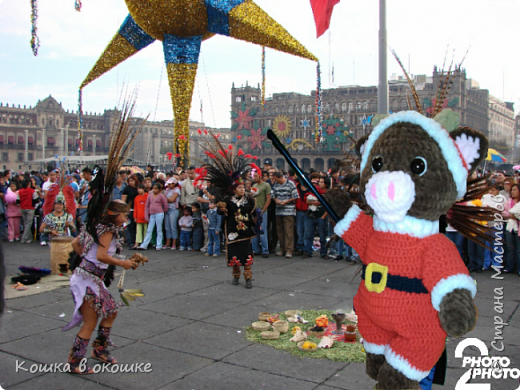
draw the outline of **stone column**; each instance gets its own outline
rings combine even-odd
[[[61,158],[63,157],[64,149],[64,144],[63,146],[64,138],[64,128],[61,128],[60,131],[60,138],[59,143],[60,146],[59,151],[59,157]]]
[[[42,159],[45,159],[45,149],[47,140],[46,139],[46,129],[44,128],[41,130],[43,131],[42,148]]]
[[[69,125],[67,125],[65,131],[64,148],[64,155],[67,156],[69,155],[68,140]]]
[[[27,163],[28,161],[28,130],[24,130],[25,136],[25,140],[24,144],[25,148],[24,159],[24,163]]]
[[[93,134],[93,154],[95,157],[96,153],[96,134]]]

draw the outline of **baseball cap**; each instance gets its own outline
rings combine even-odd
[[[268,158],[267,157],[264,161],[264,165],[272,165],[272,159]]]

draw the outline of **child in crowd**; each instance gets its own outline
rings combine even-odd
[[[201,207],[199,203],[192,203],[192,211],[193,225],[192,223],[193,231],[193,251],[200,251],[204,244],[204,234],[202,217],[202,213],[200,209]]]
[[[135,245],[130,249],[137,249],[140,244],[142,243],[148,227],[145,217],[145,210],[146,202],[148,194],[145,190],[145,184],[138,184],[138,195],[134,200],[134,220],[136,224],[136,234]]]
[[[10,184],[4,199],[7,206],[6,214],[8,222],[8,238],[9,242],[18,241],[20,240],[20,223],[22,215],[20,206],[17,202],[19,188],[17,182],[13,181]]]
[[[145,239],[138,249],[143,250],[147,248],[152,238],[153,231],[157,228],[157,233],[156,250],[161,250],[163,242],[163,225],[164,215],[168,210],[168,200],[162,192],[162,185],[159,183],[155,183],[152,188],[152,192],[148,196],[145,207],[145,220],[148,221],[148,227]]]
[[[208,232],[208,239],[209,239],[207,252],[204,256],[209,256],[218,257],[220,254],[220,230],[222,217],[217,211],[216,205],[213,200],[210,200],[209,205],[209,209],[207,213],[208,223],[209,221]]]
[[[150,193],[152,189],[152,179],[148,177],[144,179],[145,192]]]
[[[179,220],[179,226],[181,227],[180,242],[180,250],[182,251],[187,249],[189,250],[193,249],[191,247],[192,229],[193,219],[190,214],[190,209],[186,208],[183,211],[183,216]]]

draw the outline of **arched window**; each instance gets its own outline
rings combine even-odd
[[[278,106],[276,106],[275,111],[276,114],[280,113],[278,112],[280,111]]]
[[[354,107],[353,102],[348,102],[348,112],[350,112],[354,110]]]
[[[312,105],[309,104],[307,107],[307,113],[310,114],[313,112]]]
[[[370,111],[377,111],[377,105],[375,101],[370,101]]]
[[[408,109],[408,105],[407,101],[403,99],[401,102],[401,110],[406,110]]]
[[[356,101],[356,111],[361,111],[362,109],[362,104],[359,100],[357,103]]]
[[[305,111],[306,109],[305,104],[302,104],[301,110],[302,114],[306,112]]]
[[[295,113],[299,113],[299,110],[298,105],[295,105],[294,108]]]
[[[399,109],[399,104],[397,100],[393,100],[391,106],[393,111],[398,111]]]
[[[241,96],[236,96],[236,102],[241,102],[242,100]]]
[[[293,114],[293,106],[292,105],[288,107],[288,112],[289,114]]]
[[[286,113],[286,108],[287,107],[283,106],[281,108],[281,113],[284,114]]]
[[[330,112],[331,110],[331,108],[330,103],[326,103],[325,112]]]
[[[369,105],[368,101],[364,101],[363,104],[363,110],[367,111],[369,107]]]
[[[338,102],[336,102],[335,105],[335,110],[336,112],[340,112],[340,106]]]
[[[341,108],[341,112],[346,112],[347,110],[347,103],[343,102],[345,103],[342,103]]]

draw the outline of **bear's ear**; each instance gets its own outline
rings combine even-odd
[[[451,139],[453,139],[466,163],[468,166],[468,172],[469,174],[473,173],[481,162],[487,157],[488,147],[488,140],[481,132],[467,127],[460,127],[450,132]]]
[[[365,135],[363,136],[357,140],[355,148],[357,156],[358,155],[361,159],[365,149],[366,143],[368,139],[369,135]]]

